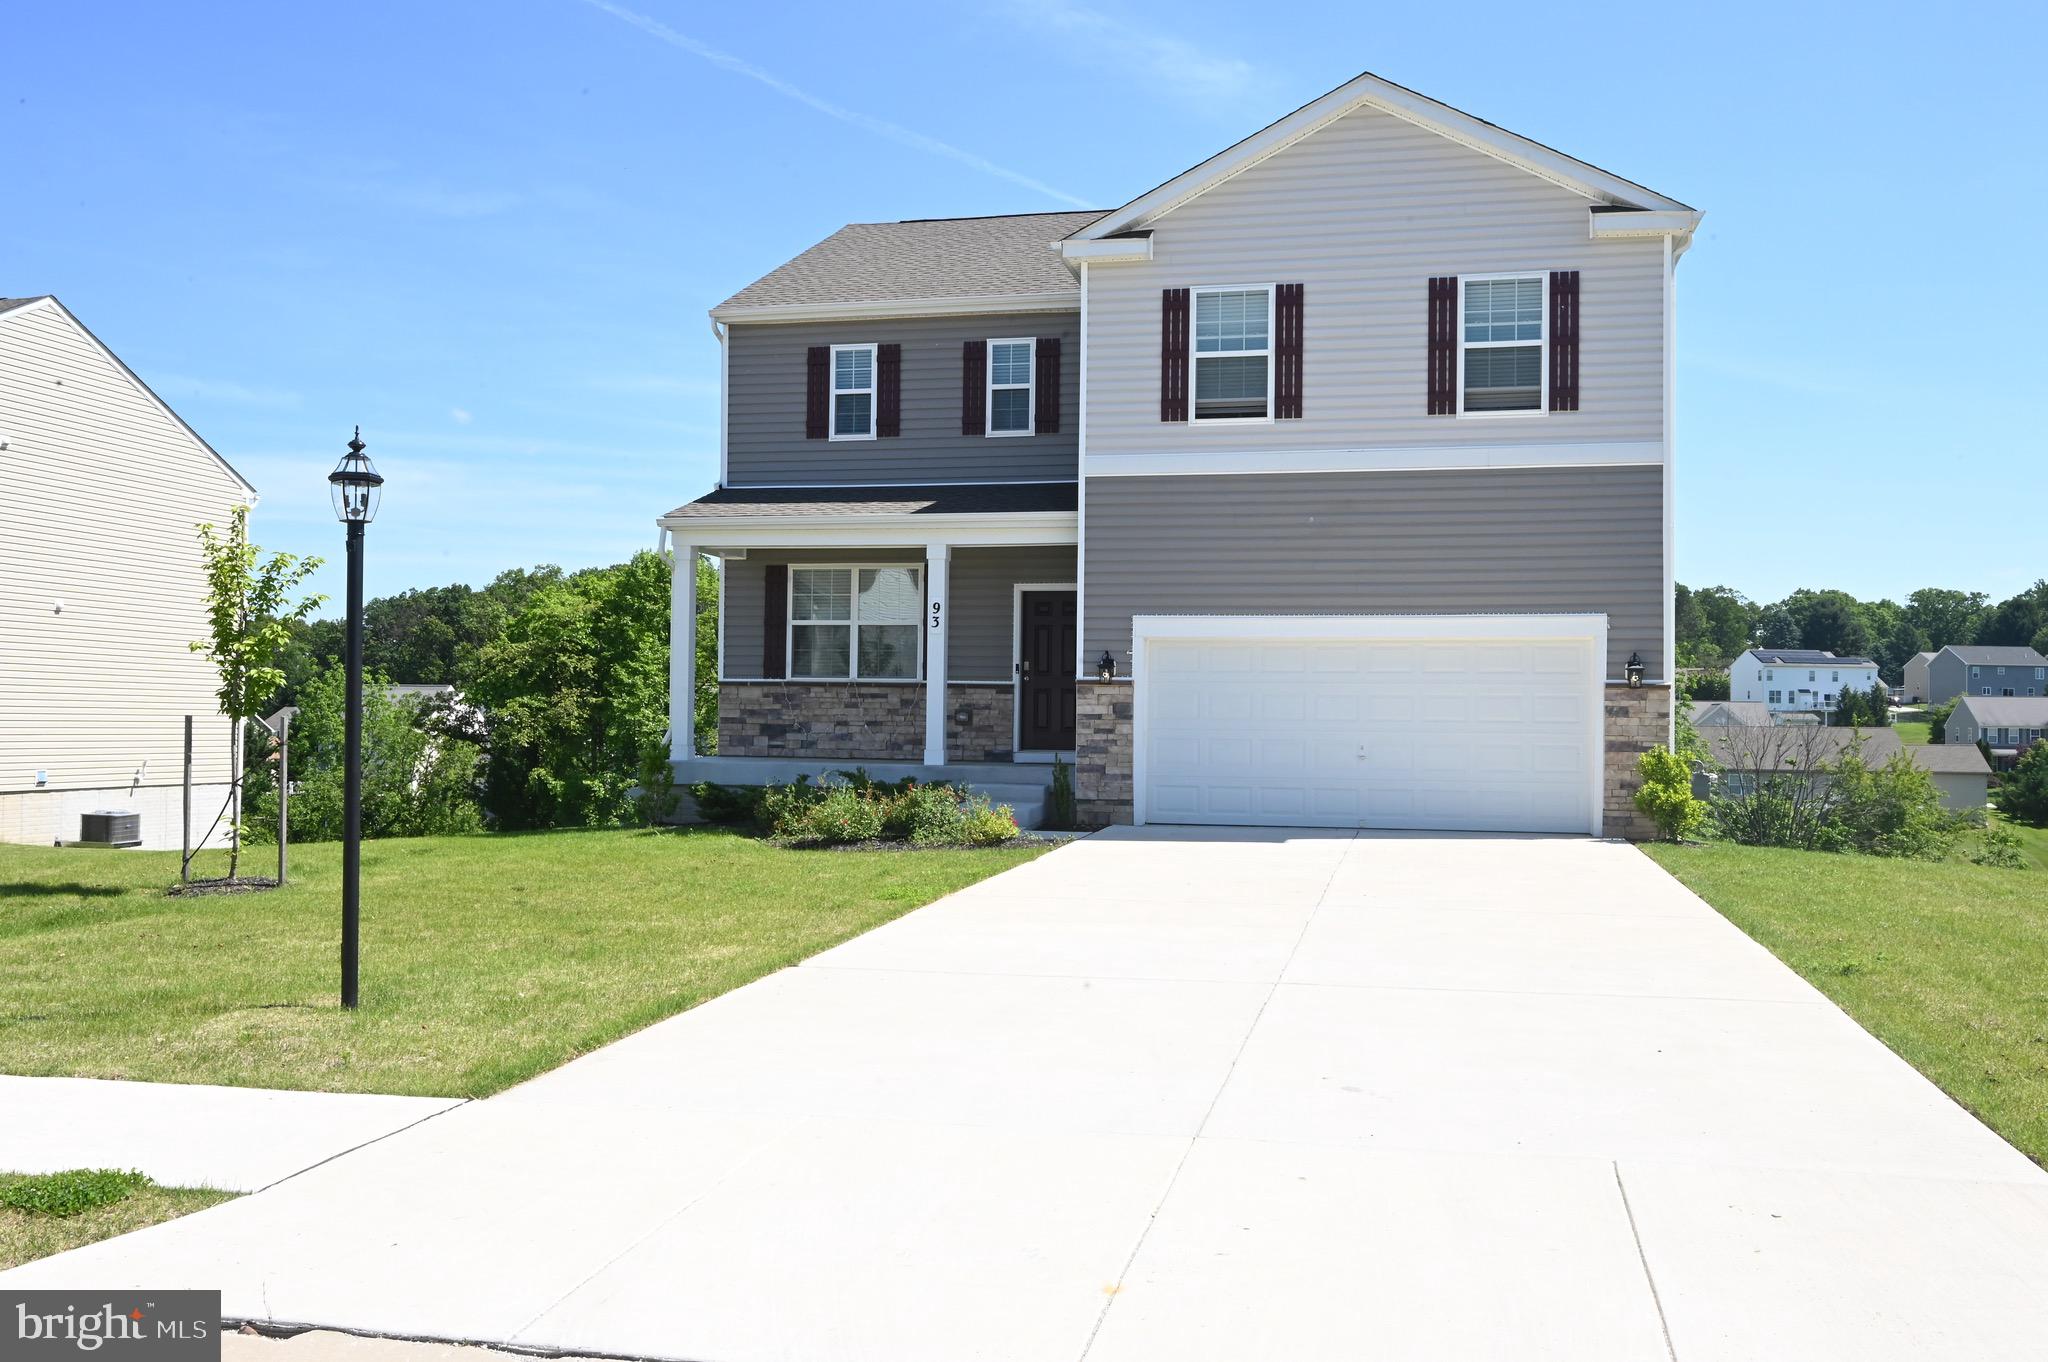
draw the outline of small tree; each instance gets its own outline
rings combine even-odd
[[[1866,721],[1864,697],[1860,692],[1845,686],[1835,697],[1835,707],[1829,717],[1830,725],[1837,727],[1856,727]]]
[[[2037,741],[2030,747],[2014,769],[2002,778],[1997,797],[1999,811],[2006,819],[2039,827],[2048,827],[2048,741]]]
[[[1945,726],[1958,704],[1960,697],[1953,697],[1947,701],[1927,711],[1927,716],[1929,723],[1929,743],[1934,744],[1946,743]]]
[[[1636,807],[1654,822],[1667,840],[1677,842],[1698,831],[1706,822],[1709,805],[1693,796],[1691,762],[1676,752],[1660,746],[1641,753],[1638,764],[1644,783],[1634,796]]]
[[[1882,677],[1874,680],[1864,698],[1864,723],[1873,726],[1889,726],[1891,722],[1890,707],[1890,693]]]
[[[242,837],[243,730],[286,680],[281,661],[295,630],[326,598],[315,594],[291,603],[290,596],[321,564],[321,559],[278,552],[263,560],[260,548],[247,540],[248,506],[236,506],[225,534],[209,523],[197,526],[208,589],[209,639],[191,642],[190,650],[207,654],[219,673],[218,703],[232,726],[229,794],[224,809],[230,830],[230,880],[237,875]]]

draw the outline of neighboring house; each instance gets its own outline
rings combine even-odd
[[[1748,795],[1763,776],[1785,777],[1805,770],[1818,785],[1829,778],[1818,769],[1838,762],[1854,747],[1868,767],[1885,766],[1903,751],[1915,765],[1929,772],[1948,809],[1985,807],[1990,770],[1976,748],[1905,744],[1894,727],[1833,728],[1810,725],[1780,725],[1769,727],[1726,725],[1702,730],[1701,735],[1720,770],[1719,789],[1730,796]]]
[[[1928,662],[1928,704],[1941,704],[1956,696],[1996,697],[2048,697],[2048,658],[2029,646],[1974,646],[1952,645],[1939,650]]]
[[[1930,651],[1924,651],[1916,654],[1904,664],[1903,673],[1902,699],[1905,703],[1914,704],[1929,703],[1930,688],[1929,665],[1936,654]]]
[[[681,780],[758,781],[837,766],[1043,788],[1044,760],[1070,760],[1083,820],[1646,833],[1631,803],[1638,753],[1671,735],[1672,273],[1701,216],[1683,203],[1367,74],[1114,210],[847,226],[711,310],[725,349],[720,487],[659,518],[678,550],[673,619],[681,641],[694,607],[696,554],[721,559],[718,757],[675,746]],[[672,732],[688,735],[694,653],[673,647]]]
[[[144,847],[179,846],[184,717],[195,715],[195,838],[208,829],[227,794],[231,723],[218,713],[214,665],[187,645],[209,636],[198,523],[225,525],[234,506],[255,502],[255,490],[56,299],[0,299],[0,632],[0,840],[45,843],[78,838],[81,814],[105,808],[139,813]]]
[[[1759,701],[1726,700],[1692,702],[1690,716],[1695,727],[1708,727],[1734,725],[1747,726],[1769,726],[1774,721],[1768,705]]]
[[[1764,703],[1773,715],[1799,712],[1824,713],[1834,710],[1844,689],[1867,693],[1880,676],[1876,662],[1862,657],[1838,656],[1830,651],[1751,649],[1738,656],[1730,667],[1731,699]]]
[[[1945,723],[1945,742],[1950,745],[1985,743],[2000,766],[2009,766],[2048,731],[2048,697],[1995,697],[1963,696]]]

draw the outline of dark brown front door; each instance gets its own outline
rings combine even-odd
[[[1075,746],[1077,634],[1076,592],[1066,591],[1026,591],[1021,594],[1020,626],[1019,745],[1024,750],[1072,750]]]

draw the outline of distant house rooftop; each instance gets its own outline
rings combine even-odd
[[[2048,728],[2048,697],[1990,697],[1965,695],[1959,700],[1958,708],[1966,707],[1979,726]]]
[[[1876,665],[1874,661],[1858,656],[1839,656],[1829,651],[1786,649],[1750,649],[1749,652],[1765,665],[1780,666],[1835,666],[1872,667]]]
[[[1769,726],[1773,721],[1769,705],[1761,701],[1712,700],[1691,702],[1691,721],[1697,726],[1729,725]]]
[[[1971,665],[1994,665],[2031,667],[2048,666],[2048,658],[2029,646],[1965,646],[1951,645],[1946,649],[1965,663]]]

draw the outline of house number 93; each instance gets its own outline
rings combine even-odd
[[[930,605],[930,628],[934,630],[940,629],[942,616],[942,603],[934,600]]]

